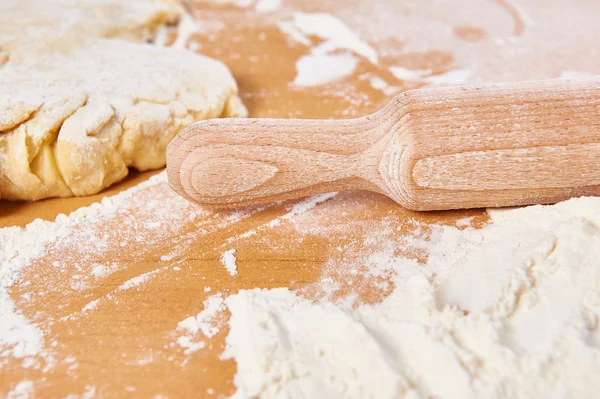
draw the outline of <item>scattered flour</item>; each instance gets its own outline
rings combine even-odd
[[[225,309],[223,297],[219,293],[211,296],[204,301],[204,310],[199,313],[195,316],[191,316],[178,323],[177,330],[181,334],[176,341],[178,345],[185,349],[184,353],[188,355],[196,351],[205,347],[205,341],[197,341],[197,335],[200,331],[206,338],[211,338],[217,334],[221,329],[215,325],[215,319],[217,315]]]
[[[251,6],[253,4],[254,0],[209,0],[210,2],[218,4],[226,4],[233,5],[237,7],[244,8]]]
[[[581,198],[550,206],[538,206],[506,211],[490,211],[492,222],[481,230],[434,226],[428,246],[429,257],[425,266],[412,259],[397,258],[391,263],[388,254],[373,255],[375,264],[389,264],[393,270],[394,290],[379,304],[354,306],[345,302],[312,302],[285,288],[244,290],[224,300],[231,314],[225,357],[236,359],[235,398],[269,397],[424,398],[428,397],[463,398],[595,397],[599,387],[596,377],[600,371],[600,261],[600,198]]]
[[[138,286],[149,279],[152,276],[158,273],[164,269],[156,269],[149,272],[143,274],[139,276],[134,277],[124,282],[124,283],[117,289],[122,291],[125,290]]]
[[[369,83],[371,87],[377,90],[381,90],[384,94],[389,95],[391,95],[398,92],[400,90],[396,87],[390,86],[386,81],[376,76],[369,78]]]
[[[37,219],[24,228],[12,227],[0,229],[0,360],[10,356],[20,358],[38,355],[42,355],[43,343],[42,333],[36,326],[31,324],[16,310],[8,292],[9,287],[17,280],[20,269],[45,254],[47,244],[57,241],[71,233],[72,229],[77,226],[93,222],[112,215],[136,193],[146,188],[166,181],[166,174],[163,172],[140,184],[126,191],[111,197],[106,197],[100,202],[73,212],[68,216],[58,215],[54,222]]]
[[[161,227],[161,222],[157,222],[159,221],[155,222],[152,222],[146,223],[144,227],[147,229],[154,230],[152,229],[157,229]]]
[[[204,348],[206,345],[206,343],[202,341],[195,342],[190,339],[190,338],[186,336],[182,336],[177,339],[177,343],[180,347],[184,348],[184,352],[187,356],[199,350]]]
[[[297,13],[293,14],[292,20],[278,23],[280,30],[293,40],[311,47],[310,53],[298,59],[296,63],[297,75],[293,83],[298,86],[312,86],[321,85],[336,81],[353,73],[359,61],[354,55],[360,56],[373,64],[378,64],[378,55],[374,48],[357,36],[348,26],[335,16],[325,13]],[[318,44],[313,46],[312,37],[319,37],[322,41]]]
[[[331,192],[329,193],[317,194],[297,203],[292,206],[290,211],[281,217],[274,220],[268,224],[270,227],[278,225],[282,220],[286,220],[290,221],[294,219],[294,217],[305,213],[312,209],[316,206],[329,200],[337,196],[339,192]]]
[[[293,13],[292,29],[296,30],[306,37],[316,36],[323,40],[313,51],[320,54],[331,52],[337,50],[347,50],[363,57],[373,64],[378,64],[378,55],[374,48],[364,41],[359,38],[357,34],[342,21],[331,14],[325,13]]]
[[[563,71],[560,76],[560,78],[576,80],[585,80],[593,77],[598,75],[583,72],[575,71]]]
[[[405,81],[410,81],[421,80],[425,77],[431,74],[431,70],[413,70],[402,67],[393,66],[389,68],[390,71],[397,79]]]
[[[455,69],[442,74],[429,76],[426,80],[427,82],[433,85],[455,85],[467,83],[473,71],[466,69]]]
[[[357,58],[350,54],[337,54],[333,55],[323,54],[309,54],[298,59],[296,63],[297,74],[292,84],[298,86],[315,86],[337,81],[353,73],[358,62]]]
[[[223,264],[228,272],[231,276],[235,276],[237,273],[237,266],[235,254],[236,250],[235,249],[231,249],[231,250],[226,251],[223,255],[221,259],[222,264]]]
[[[370,84],[372,88],[382,90],[387,89],[385,88],[389,87],[388,83],[384,80],[378,77],[372,77],[369,81]]]
[[[466,227],[471,226],[472,220],[473,222],[474,217],[470,217],[466,218],[460,219],[456,221],[456,226],[461,227]]]
[[[92,310],[96,308],[100,300],[98,299],[97,299],[90,302],[83,307],[81,311],[84,312]]]
[[[104,276],[108,274],[108,270],[106,266],[98,264],[93,266],[91,273],[93,275],[96,277],[100,277]]]
[[[456,69],[448,71],[444,73],[433,75],[431,70],[413,70],[402,67],[393,66],[388,69],[398,79],[404,81],[421,81],[433,85],[454,85],[467,83],[469,78],[472,74],[472,71],[468,69]]]
[[[199,22],[194,19],[190,14],[184,13],[180,18],[177,31],[177,36],[175,41],[171,47],[184,49],[188,48],[188,43],[191,36],[199,31]]]
[[[209,0],[212,2],[218,4],[225,4],[230,5],[241,8],[248,8],[254,5],[254,9],[259,12],[272,12],[280,9],[281,5],[281,0]]]
[[[278,226],[280,225],[282,221],[292,221],[293,223],[295,217],[303,214],[312,209],[316,206],[329,200],[337,196],[338,192],[331,192],[312,196],[293,205],[289,208],[287,213],[272,220],[254,229],[247,231],[241,235],[229,238],[226,242],[228,244],[241,239],[245,239],[257,234],[257,231]]]
[[[281,6],[281,0],[257,0],[255,5],[255,9],[259,12],[272,12],[278,10]]]
[[[209,339],[218,333],[219,329],[211,324],[216,315],[220,312],[224,310],[224,301],[221,294],[216,294],[207,298],[204,302],[204,310],[199,313],[195,316],[191,316],[178,323],[178,328],[182,329],[191,334],[195,334],[200,331]]]
[[[22,381],[17,384],[13,390],[8,393],[7,399],[27,399],[33,396],[33,381]]]

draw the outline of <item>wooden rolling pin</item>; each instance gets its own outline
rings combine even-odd
[[[345,190],[369,190],[385,194],[403,206],[413,210],[435,210],[508,206],[557,202],[575,196],[600,194],[600,77],[577,81],[561,80],[413,90],[402,93],[381,110],[366,117],[344,120],[231,119],[215,119],[193,124],[180,133],[168,146],[167,167],[170,185],[185,198],[203,205],[223,207],[236,207],[306,196],[317,193]]]

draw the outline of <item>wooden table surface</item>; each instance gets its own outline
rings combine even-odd
[[[19,281],[11,287],[10,295],[18,310],[43,333],[43,353],[27,359],[12,357],[0,360],[0,398],[22,381],[31,381],[38,397],[64,397],[70,394],[109,397],[194,397],[232,395],[235,362],[219,358],[224,348],[227,314],[221,314],[215,322],[221,329],[203,348],[190,354],[176,344],[178,322],[203,310],[203,300],[216,293],[230,294],[245,288],[291,287],[312,298],[324,295],[316,283],[328,277],[339,283],[339,294],[356,293],[361,301],[376,302],[389,292],[370,277],[344,273],[346,264],[365,265],[369,254],[379,250],[378,235],[385,235],[386,241],[426,238],[427,226],[441,223],[453,225],[467,217],[475,228],[488,220],[483,210],[428,213],[408,212],[381,195],[357,192],[342,193],[301,214],[289,216],[294,201],[236,212],[212,212],[198,209],[177,197],[163,183],[138,191],[125,209],[86,228],[77,228],[65,238],[49,245],[45,255],[21,270]],[[231,68],[251,117],[348,118],[374,112],[402,90],[436,84],[496,82],[600,74],[600,56],[598,49],[600,3],[594,0],[490,0],[486,1],[384,0],[331,2],[312,0],[285,0],[276,12],[257,12],[253,4],[242,8],[231,2],[196,1],[188,6],[202,29],[190,38],[201,53],[222,60]],[[337,82],[311,87],[297,87],[291,84],[296,75],[295,62],[323,40],[312,36],[310,45],[293,41],[277,25],[292,18],[294,12],[326,12],[337,16],[378,52],[377,65],[361,56],[353,74]],[[71,212],[138,184],[157,172],[133,173],[123,182],[98,195],[82,198],[54,199],[32,203],[0,202],[0,226],[23,226],[37,218],[52,220],[59,214]],[[220,261],[225,250],[236,249],[238,275],[231,277]],[[430,71],[431,77],[400,79],[391,67]],[[94,278],[92,269],[100,264],[112,271]],[[139,283],[124,290],[123,283],[140,276]],[[420,258],[427,255],[410,249],[403,255]],[[93,310],[83,310],[91,301],[97,301]],[[168,226],[150,227],[168,220]]]

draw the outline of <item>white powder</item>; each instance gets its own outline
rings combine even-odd
[[[330,52],[336,50],[349,50],[365,58],[373,64],[378,64],[378,55],[374,48],[364,41],[359,38],[357,34],[338,18],[328,13],[293,13],[293,20],[294,27],[305,36],[316,36],[324,40],[315,50],[318,53]]]
[[[269,223],[270,226],[278,225],[281,220],[293,220],[295,216],[297,216],[305,213],[312,209],[319,204],[323,203],[337,196],[339,192],[331,192],[329,193],[317,194],[297,203],[292,206],[290,211],[283,216]]]
[[[294,218],[307,212],[318,205],[327,201],[337,196],[338,192],[331,192],[312,196],[295,204],[288,208],[289,211],[285,214],[269,221],[269,222],[234,237],[229,238],[226,242],[227,244],[256,235],[258,231],[279,226],[282,221],[289,221],[294,222]],[[262,210],[266,208],[258,208]]]
[[[197,342],[192,341],[189,337],[185,336],[181,336],[176,341],[179,346],[185,349],[184,352],[187,355],[189,355],[201,349],[202,349],[206,346],[205,342],[201,341]]]
[[[455,70],[452,70],[442,74],[429,76],[426,80],[427,82],[433,85],[454,85],[466,83],[468,82],[468,80],[472,73],[472,71],[467,69],[459,69]]]
[[[172,27],[160,26],[156,31],[156,33],[154,38],[153,43],[160,46],[166,46],[167,42],[168,42],[169,36],[172,31]]]
[[[224,310],[224,300],[220,294],[215,294],[204,301],[204,310],[197,315],[195,319],[197,329],[203,333],[207,338],[211,338],[219,332],[219,328],[211,324],[215,318],[218,313]]]
[[[81,395],[73,394],[66,396],[67,399],[93,399],[98,397],[97,391],[96,387],[90,385],[86,385],[82,394]]]
[[[248,214],[248,212],[244,211],[235,211],[230,214],[230,215],[226,217],[226,220],[232,222],[237,222],[241,220],[247,216]]]
[[[390,71],[397,79],[405,81],[410,81],[421,80],[426,76],[431,74],[431,70],[413,70],[402,67],[393,66],[389,68]]]
[[[255,5],[255,9],[259,12],[272,12],[278,10],[281,6],[281,0],[257,0]]]
[[[188,45],[189,38],[194,34],[198,32],[199,28],[198,22],[190,15],[186,13],[183,13],[178,24],[177,35],[175,42],[174,42],[171,47],[185,49],[189,46]]]
[[[152,276],[158,273],[164,269],[155,269],[155,270],[145,273],[139,276],[137,276],[126,281],[117,289],[119,290],[127,290],[134,287],[138,286],[149,279]]]
[[[235,397],[388,398],[404,397],[485,398],[571,397],[594,398],[600,388],[597,377],[600,367],[600,332],[597,321],[600,315],[600,198],[581,198],[554,205],[491,212],[492,223],[481,230],[434,226],[428,247],[429,257],[426,265],[387,253],[373,254],[371,261],[377,265],[384,265],[393,272],[394,290],[379,304],[354,307],[348,302],[312,302],[285,288],[268,290],[244,290],[224,300],[231,314],[225,357],[236,359]]]
[[[33,381],[22,381],[17,384],[13,390],[8,393],[7,399],[25,399],[33,397]]]
[[[147,229],[156,229],[160,228],[161,224],[161,222],[149,222],[151,223],[146,223],[144,227]]]
[[[237,7],[244,8],[249,7],[255,1],[253,0],[208,0],[211,2],[217,4],[223,4],[232,5]]]
[[[311,46],[310,53],[299,58],[296,63],[297,76],[292,83],[298,86],[315,86],[334,82],[353,73],[358,63],[358,59],[353,54],[361,57],[374,64],[378,64],[378,56],[374,48],[360,38],[343,22],[339,18],[327,13],[297,13],[293,14],[292,21],[280,22],[278,25],[281,31],[293,40],[307,46]],[[319,37],[323,41],[313,47],[311,36]],[[338,51],[345,51],[341,55]]]
[[[84,312],[95,309],[97,306],[100,300],[98,299],[90,302],[83,307],[81,311]]]
[[[432,75],[432,70],[413,70],[402,67],[393,66],[388,69],[397,79],[405,81],[422,81],[434,85],[454,85],[467,83],[469,78],[472,74],[472,71],[468,69],[455,69],[440,74]]]
[[[384,94],[388,95],[392,95],[400,90],[396,87],[390,86],[386,81],[376,76],[369,78],[369,83],[371,87],[377,90],[381,90]]]
[[[378,77],[372,77],[369,81],[370,84],[372,88],[380,90],[384,90],[389,87],[388,83],[384,80]]]
[[[211,324],[217,314],[224,310],[224,301],[221,294],[216,294],[207,298],[204,302],[204,310],[199,313],[195,316],[191,316],[178,323],[178,328],[183,330],[192,335],[200,331],[209,339],[218,333],[219,328]]]
[[[575,71],[564,71],[560,74],[560,78],[575,80],[586,80],[598,75],[583,72]]]
[[[313,42],[301,32],[292,21],[286,21],[284,22],[279,22],[277,25],[280,31],[288,37],[293,41],[302,44],[306,46],[310,46]]]
[[[36,326],[32,325],[16,310],[7,290],[16,281],[20,269],[45,254],[46,245],[66,237],[76,226],[93,222],[112,215],[136,193],[143,189],[166,181],[166,173],[160,173],[147,181],[117,195],[104,198],[101,202],[72,212],[69,216],[58,215],[54,223],[37,219],[24,228],[10,227],[0,229],[0,358],[6,358],[10,356],[19,358],[42,354],[43,342],[42,333]]]
[[[225,267],[228,272],[231,276],[235,276],[237,273],[237,267],[235,254],[236,250],[232,249],[227,251],[222,255],[221,262]]]
[[[219,293],[211,296],[204,301],[204,310],[199,313],[195,316],[191,316],[183,320],[177,324],[177,331],[181,334],[176,341],[178,345],[185,349],[184,353],[188,355],[205,347],[205,342],[197,339],[197,335],[200,331],[206,338],[210,338],[216,335],[221,330],[215,323],[216,316],[225,309],[223,297]]]
[[[472,220],[473,222],[474,217],[470,217],[466,218],[460,219],[456,221],[456,226],[460,227],[464,227],[471,226]]]
[[[111,274],[119,268],[119,267],[118,263],[110,262],[112,263],[106,264],[94,264],[91,270],[90,274],[94,277],[99,279],[104,278],[105,278]]]
[[[334,55],[320,54],[309,54],[298,59],[296,63],[297,74],[293,82],[294,85],[301,86],[316,86],[339,80],[353,73],[358,62],[357,58],[350,54],[338,54]]]
[[[101,277],[106,275],[108,271],[107,267],[103,265],[98,264],[93,266],[91,273],[93,275],[96,277]]]

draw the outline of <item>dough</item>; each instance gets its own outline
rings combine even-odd
[[[91,12],[94,1],[79,9],[74,6],[82,1],[56,1],[57,11],[47,18],[36,14],[26,14],[26,21],[36,21],[19,36],[14,25],[7,30],[3,20],[7,17],[21,21],[18,10],[35,12],[35,5],[43,1],[9,1],[8,14],[0,7],[0,44],[4,57],[0,56],[0,197],[17,200],[36,200],[44,198],[94,194],[125,177],[129,166],[144,171],[164,166],[166,146],[173,136],[190,123],[202,119],[245,115],[245,109],[237,96],[237,86],[226,66],[219,62],[188,51],[125,41],[114,36],[122,36],[138,42],[147,38],[148,32],[155,32],[158,24],[169,20],[177,10],[171,3],[152,1],[103,1],[105,12]],[[46,12],[55,9],[45,0],[40,8]],[[109,3],[116,7],[114,12],[122,17],[111,19]],[[52,20],[65,22],[53,26]],[[87,23],[82,23],[80,18],[87,18]]]
[[[67,33],[97,37],[117,37],[124,38],[130,41],[142,41],[151,39],[159,27],[165,24],[177,22],[183,11],[176,0],[19,0],[1,0],[0,5],[0,44],[15,41],[30,41],[34,39],[43,39],[49,35],[58,36]]]

